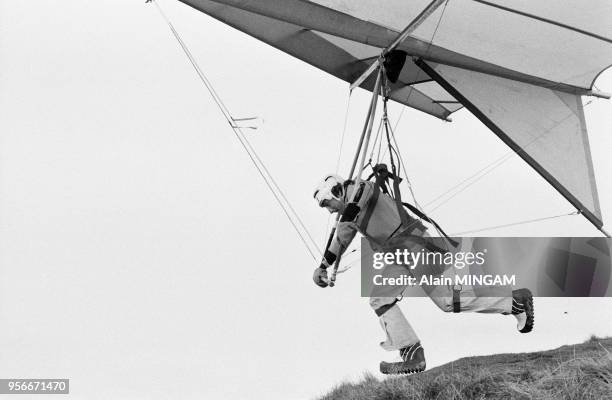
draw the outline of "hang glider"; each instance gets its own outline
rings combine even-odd
[[[592,223],[603,231],[603,227],[581,96],[610,97],[592,88],[596,77],[612,64],[612,1],[592,0],[587,3],[579,0],[417,0],[350,0],[179,0],[198,10],[335,76],[370,91],[374,90],[376,74],[367,74],[378,60],[382,50],[395,42],[411,21],[421,18],[397,45],[397,49],[406,52],[412,61],[406,62],[396,82],[390,85],[389,98],[405,105],[445,120],[454,112],[465,107],[478,118],[554,187]]]

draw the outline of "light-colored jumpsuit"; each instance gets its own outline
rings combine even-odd
[[[336,235],[325,257],[331,265],[336,257],[341,256],[358,232],[364,235],[375,251],[391,252],[397,249],[408,249],[415,252],[425,247],[421,244],[415,243],[414,236],[431,239],[421,223],[411,223],[411,228],[402,230],[401,220],[395,200],[380,191],[377,199],[373,196],[375,189],[374,183],[366,181],[360,184],[355,203],[344,215],[337,227]],[[370,297],[369,304],[379,317],[380,324],[386,334],[386,340],[380,344],[386,350],[398,350],[419,342],[417,335],[396,303],[396,299],[404,291],[400,285],[376,292],[376,297]],[[462,287],[460,299],[460,311],[491,313],[510,314],[512,309],[512,299],[511,288],[507,288],[502,297],[477,297],[471,287]],[[425,290],[435,304],[444,312],[453,312],[453,287],[437,286],[431,291]],[[386,277],[405,275],[407,271],[404,265],[389,264],[380,272]],[[363,227],[370,200],[376,201],[368,220]],[[354,184],[350,183],[346,189],[345,201],[350,200]]]

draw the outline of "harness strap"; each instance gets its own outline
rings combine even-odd
[[[393,179],[393,186],[394,194],[393,199],[396,204],[401,223],[398,229],[403,229],[407,232],[410,228],[415,229],[423,226],[419,220],[413,218],[407,213],[406,207],[419,218],[431,224],[450,242],[452,246],[457,247],[459,243],[448,236],[437,223],[431,218],[414,206],[408,203],[401,201],[401,195],[399,185],[402,179],[389,172],[385,164],[379,164],[373,167],[373,172],[368,178],[376,177],[374,184],[372,195],[368,202],[363,219],[359,228],[367,238],[366,230],[381,192],[388,194],[387,184],[389,179]],[[412,240],[420,244],[427,249],[433,252],[437,252],[446,253],[447,251],[420,236],[409,234]]]
[[[385,313],[395,305],[399,300],[397,297],[393,302],[382,306],[376,309],[375,312],[378,317],[382,316]]]
[[[401,198],[401,194],[399,186],[400,182],[399,178],[393,174],[391,177],[393,181],[394,200],[403,226],[409,226],[410,221],[407,213],[403,205]]]
[[[376,170],[373,174],[377,176],[374,184],[373,191],[372,195],[368,201],[367,208],[360,226],[360,232],[366,232],[369,222],[374,210],[379,197],[382,185],[384,185],[385,178],[381,174],[376,174]]]
[[[407,208],[416,215],[423,220],[432,224],[454,247],[457,247],[459,243],[448,236],[440,226],[434,220],[429,217],[424,213],[414,206],[405,202],[401,204]]]
[[[457,289],[456,287],[457,286],[453,287],[453,312],[458,314],[461,310],[460,296],[461,288]]]

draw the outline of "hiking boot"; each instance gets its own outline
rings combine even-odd
[[[534,326],[534,312],[533,297],[531,292],[529,289],[523,288],[524,289],[519,289],[512,292],[512,314],[517,318],[517,329],[522,333],[526,333],[531,332]]]
[[[400,353],[401,361],[395,362],[388,362],[382,361],[380,364],[380,372],[384,374],[410,374],[425,371],[426,365],[424,354],[424,351],[419,342],[418,342],[410,346],[400,349]]]

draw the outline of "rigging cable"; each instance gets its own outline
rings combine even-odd
[[[349,111],[352,93],[353,92],[349,90],[344,120],[343,127],[339,144],[339,149],[335,172],[336,174],[338,173],[341,159],[344,142],[347,125]]]
[[[379,151],[378,149],[377,161],[376,162],[377,164],[380,158],[380,148],[382,143],[382,139],[380,135],[382,128],[382,118],[377,129],[377,132],[375,138],[373,142],[371,151],[369,157],[369,162],[371,162],[373,158],[374,153],[376,150],[377,143],[378,144]]]
[[[465,190],[480,180],[500,166],[506,161],[511,158],[514,153],[510,152],[488,164],[473,174],[454,185],[425,204],[427,206],[431,205],[446,195],[452,192],[456,189],[458,190],[431,210],[434,211]],[[473,182],[468,183],[471,179]],[[462,188],[461,186],[465,184]]]
[[[395,149],[397,157],[399,161],[399,165],[403,171],[406,180],[406,184],[408,187],[414,203],[414,206],[418,209],[424,214],[427,215],[427,214],[423,208],[419,203],[416,198],[411,182],[408,176],[406,167],[401,156],[401,152],[393,129],[389,127],[391,133],[391,137],[395,145]],[[448,245],[451,245],[453,247],[449,239],[447,235],[443,233],[437,225],[434,223],[430,225],[432,225],[438,234],[439,237],[443,239],[444,247],[448,252]],[[422,220],[419,217],[418,220]]]
[[[191,64],[230,126],[236,137],[246,152],[254,166],[270,190],[309,253],[317,261],[317,257],[312,250],[311,245],[322,257],[322,252],[299,216],[276,182],[271,174],[246,137],[239,126],[234,123],[234,119],[229,111],[212,85],[199,66],[197,62],[187,46],[169,19],[156,1],[147,1],[154,4],[161,15],[168,25],[174,36],[189,60]],[[306,239],[291,216],[290,210],[310,240],[310,244]],[[285,201],[286,205],[282,202],[281,197]]]
[[[396,154],[400,162],[400,168],[404,170],[404,174],[414,202],[417,207],[422,211],[422,207],[418,204],[412,187],[407,175],[407,171],[399,154],[399,149],[392,129],[390,129],[397,150]],[[450,0],[447,0],[444,5],[443,9],[437,22],[436,27],[428,43],[427,54],[430,49],[441,22],[444,16],[444,14]],[[381,120],[372,148],[370,155],[370,163],[375,150],[377,140],[382,130],[383,121]],[[380,154],[382,143],[382,134],[378,145],[377,164],[380,162],[381,158]],[[405,109],[405,104],[395,124],[396,129],[405,110]],[[414,89],[415,88],[410,84],[410,89],[405,101],[407,102],[410,98]],[[344,272],[352,267],[354,263],[351,263],[343,269],[338,271],[340,273]],[[388,150],[387,147],[382,156],[383,160]],[[389,148],[392,147],[389,141]],[[364,148],[364,152],[368,151]],[[391,153],[389,157],[393,157]],[[442,235],[438,230],[438,234]],[[419,71],[420,73],[424,71]]]
[[[425,58],[429,57],[430,50],[441,23],[450,0],[447,0],[445,3],[443,8],[441,12],[435,28],[428,42],[426,51],[425,52]],[[397,127],[403,115],[407,105],[404,104],[393,129],[397,129]],[[413,84],[409,84],[410,89],[407,96],[405,101],[408,102],[412,94],[413,90],[415,90]],[[420,74],[425,72],[423,70],[419,69],[415,78],[416,81],[420,80]],[[430,76],[425,75],[430,79]]]
[[[335,174],[338,174],[344,144],[345,134],[346,133],[350,104],[352,96],[352,91],[349,90],[349,93],[347,99],[347,103],[344,117],[343,128],[341,132],[339,143],[339,147],[338,156],[336,164]],[[323,240],[327,240],[325,239],[328,238],[332,228],[331,223],[332,218],[332,214],[329,214],[327,220],[325,234]]]
[[[420,211],[425,212],[418,202],[411,183],[408,176],[407,170],[402,159],[397,140],[394,132],[397,128],[406,108],[406,105],[404,105],[397,119],[393,128],[389,127],[393,141],[397,150],[397,156],[400,162],[400,166],[403,170],[406,181],[408,187],[415,205]],[[444,5],[430,39],[428,42],[428,46],[426,50],[426,56],[428,56],[434,40],[442,21],[449,2],[451,0],[446,0]],[[410,90],[406,99],[406,103],[412,94],[414,86],[410,84]],[[385,158],[386,150],[382,157]],[[419,73],[424,71],[420,70]],[[440,232],[438,233],[442,236]]]
[[[452,233],[451,236],[457,236],[485,231],[514,226],[526,224],[536,222],[547,220],[555,219],[569,216],[578,215],[581,213],[578,211],[572,211],[574,212],[567,213],[551,216],[533,219],[520,221],[516,222],[493,226],[468,231]]]
[[[426,52],[426,57],[429,56],[429,53],[435,37],[439,28],[445,13],[447,7],[450,0],[446,0],[440,16],[438,20],[435,28],[430,40],[429,41],[428,46]]]
[[[519,152],[509,151],[506,154],[490,163],[473,174],[431,200],[425,205],[430,205],[447,194],[458,188],[465,183],[467,184],[462,188],[448,197],[433,208],[430,212],[437,209],[468,188],[500,166],[514,155],[519,155]],[[543,137],[551,132],[551,131],[573,115],[573,112],[569,112],[567,116],[556,122],[556,124],[551,127],[532,139],[523,146],[520,151],[522,153],[526,153],[526,149]],[[587,106],[593,101],[591,100],[584,105]],[[468,183],[467,182],[473,178],[475,179],[472,182]],[[478,175],[482,173],[479,177]]]

